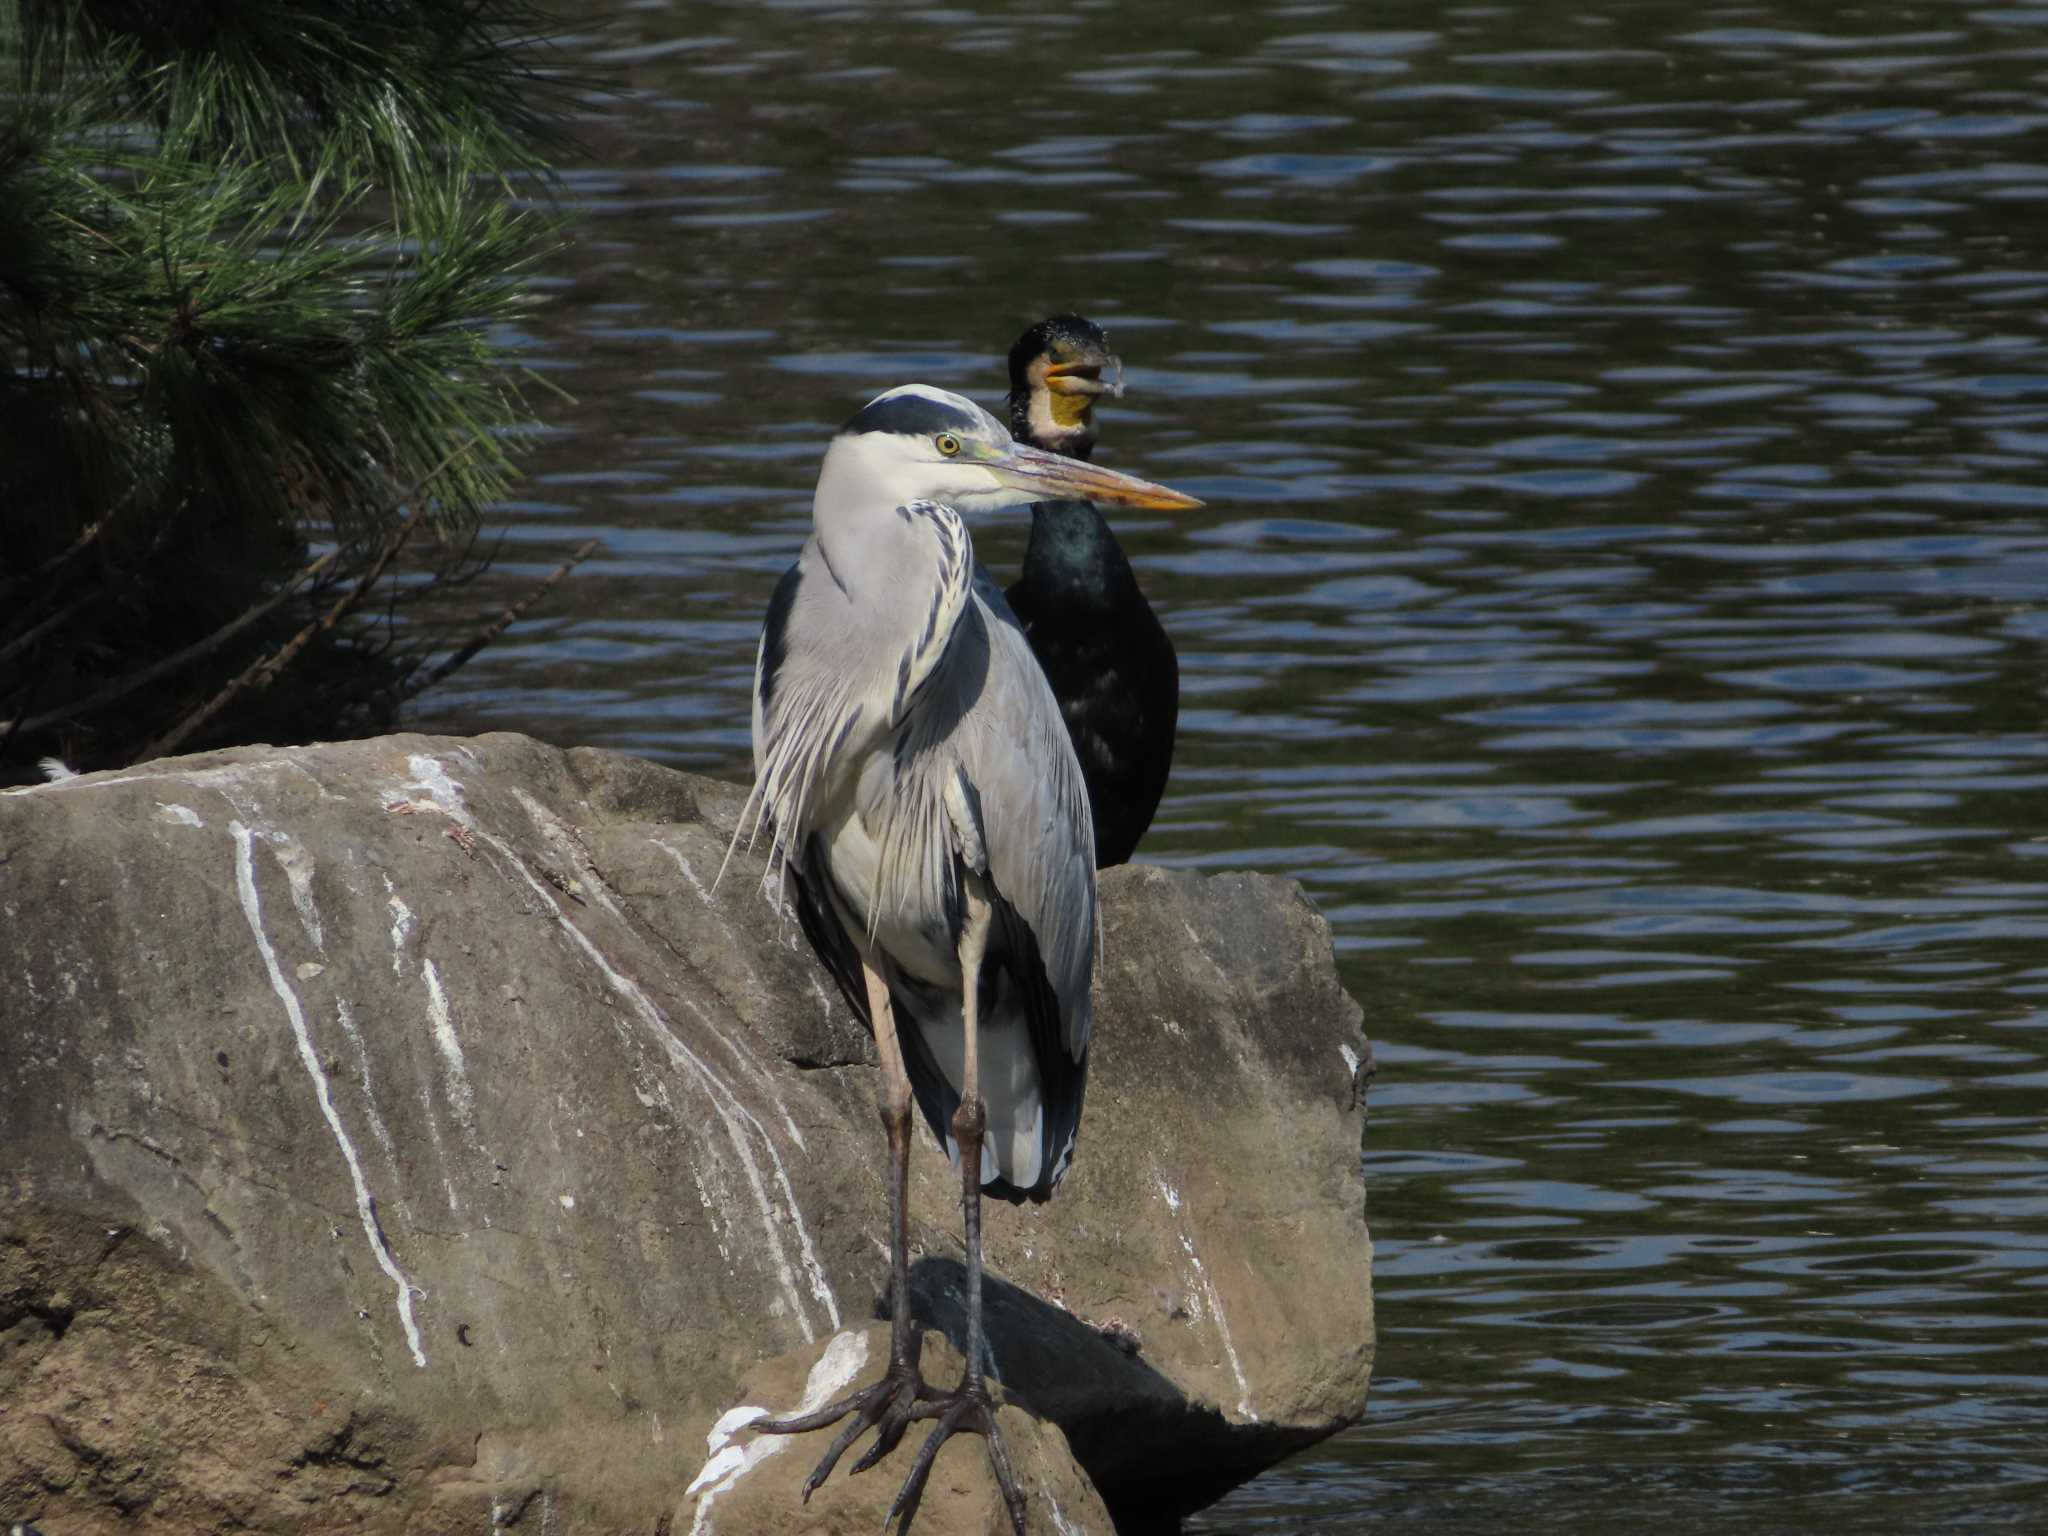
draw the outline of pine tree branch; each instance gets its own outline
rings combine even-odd
[[[394,708],[408,679],[447,654],[438,646],[367,652],[358,632],[458,574],[423,560],[419,581],[397,579],[399,546],[463,550],[511,478],[529,416],[501,337],[537,299],[528,275],[566,227],[547,207],[544,150],[574,111],[578,85],[564,72],[550,0],[0,0],[0,394],[0,757],[56,746],[126,763],[138,742],[323,728],[351,666]],[[390,494],[456,443],[423,506]],[[457,640],[488,620],[487,609],[438,626]],[[303,571],[308,542],[337,552]]]
[[[506,610],[499,617],[426,675],[423,679],[406,687],[402,696],[406,701],[443,681],[468,662],[483,648],[493,642],[571,571],[600,547],[601,540],[589,539],[581,546],[556,570]]]
[[[0,735],[0,764],[5,762],[17,736],[22,716],[18,715]],[[44,680],[43,675],[39,674],[30,680],[21,695],[23,711],[33,705],[38,690]]]
[[[110,600],[120,595],[119,582],[103,578],[96,582],[88,578],[86,590],[51,614],[35,620],[30,627],[0,647],[0,662],[5,662],[68,619],[97,602]],[[67,549],[20,579],[28,579],[54,572],[93,541],[102,528],[109,527],[133,495],[133,487]],[[62,596],[62,584],[52,584],[41,598],[27,598],[11,616],[15,623],[27,623],[39,608],[56,604]],[[173,516],[159,517],[156,529],[137,565],[145,569],[161,550],[174,525]],[[18,715],[6,725],[6,737],[0,740],[0,759],[4,759],[5,746],[21,730],[38,723]]]
[[[136,755],[135,761],[146,761],[169,755],[194,732],[244,689],[267,687],[315,636],[331,630],[369,591],[423,517],[426,504],[420,503],[399,525],[367,573],[322,616],[308,623],[283,646],[254,662],[197,709]]]

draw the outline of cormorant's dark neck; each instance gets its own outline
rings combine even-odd
[[[1040,599],[1065,606],[1110,611],[1141,601],[1134,572],[1125,554],[1100,512],[1088,501],[1070,500],[1033,504],[1031,529],[1018,584],[1039,594]]]
[[[1018,585],[1035,593],[1040,603],[1107,612],[1134,601],[1142,602],[1130,564],[1108,524],[1093,504],[1080,499],[1033,504],[1032,525]],[[1091,415],[1072,428],[1045,430],[1045,422],[1033,420],[1029,391],[1013,390],[1009,399],[1014,436],[1033,447],[1085,461],[1090,458],[1096,439]]]

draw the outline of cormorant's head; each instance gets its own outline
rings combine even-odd
[[[1010,387],[1008,401],[1011,431],[1018,439],[1044,450],[1086,460],[1096,441],[1091,409],[1098,395],[1121,396],[1121,366],[1101,328],[1078,314],[1062,314],[1044,320],[1023,333],[1009,354]]]
[[[965,397],[925,385],[911,383],[879,395],[848,420],[827,450],[814,503],[814,517],[821,528],[840,515],[864,508],[886,510],[920,500],[941,502],[965,513],[1067,498],[1163,510],[1182,510],[1202,503],[1168,488],[1016,442],[998,419]]]

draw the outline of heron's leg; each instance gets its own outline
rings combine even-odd
[[[863,967],[881,1063],[878,1104],[889,1152],[889,1196],[891,1231],[891,1367],[916,1374],[921,1332],[913,1325],[908,1290],[908,1165],[912,1135],[912,1090],[894,1020],[890,995],[885,980],[870,965]]]
[[[968,916],[960,944],[963,997],[964,1062],[960,1101],[951,1122],[960,1155],[963,1221],[967,1262],[967,1364],[961,1390],[987,1394],[981,1367],[986,1355],[982,1316],[981,1189],[981,1157],[986,1125],[986,1109],[978,1087],[978,1013],[979,979],[992,913],[971,879],[967,883]]]
[[[864,1471],[900,1443],[920,1404],[937,1399],[919,1373],[921,1333],[914,1325],[908,1295],[907,1171],[911,1137],[912,1092],[896,1030],[888,986],[871,964],[863,964],[870,1009],[881,1065],[877,1105],[888,1143],[891,1238],[891,1346],[889,1367],[881,1380],[810,1412],[778,1419],[756,1420],[750,1428],[766,1433],[799,1434],[851,1417],[805,1483],[804,1500],[827,1478],[851,1443],[870,1426],[877,1429],[877,1439],[851,1470]]]
[[[1017,1536],[1025,1536],[1025,1501],[1013,1474],[982,1371],[986,1351],[982,1312],[981,1159],[987,1114],[978,1085],[978,1005],[980,973],[993,912],[976,879],[966,881],[968,914],[959,945],[963,1005],[964,1057],[960,1103],[950,1123],[959,1152],[967,1262],[967,1300],[966,1366],[959,1390],[935,1405],[920,1409],[918,1417],[936,1417],[939,1421],[924,1443],[884,1524],[900,1520],[898,1535],[906,1534],[920,1502],[937,1449],[955,1433],[965,1431],[984,1436],[995,1476]]]

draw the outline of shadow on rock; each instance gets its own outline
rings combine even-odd
[[[995,1274],[984,1274],[984,1307],[990,1358],[983,1367],[1015,1404],[1058,1425],[1109,1509],[1121,1536],[1176,1532],[1182,1517],[1197,1511],[1289,1453],[1325,1437],[1326,1431],[1233,1424],[1216,1407],[1194,1402],[1111,1325],[1096,1325]],[[926,1256],[913,1263],[909,1280],[913,1314],[922,1327],[943,1333],[956,1351],[965,1348],[965,1264],[952,1257]]]

